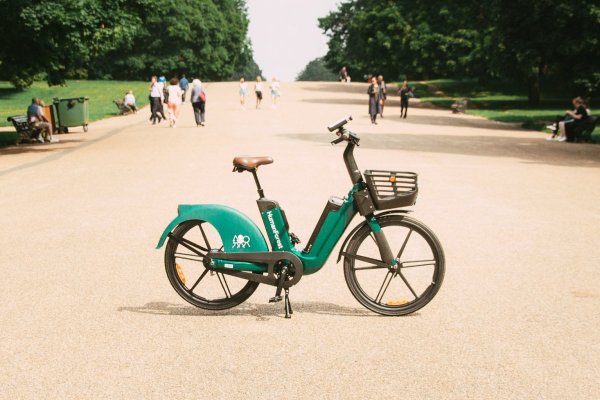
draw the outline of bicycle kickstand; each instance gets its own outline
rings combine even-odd
[[[287,266],[282,269],[281,274],[279,278],[275,296],[269,299],[269,302],[272,303],[278,302],[282,300],[281,292],[284,284],[287,279],[288,274],[288,270]],[[291,314],[294,314],[289,299],[289,289],[285,288],[284,302],[285,314],[285,318],[291,318]]]
[[[285,302],[284,300],[285,306],[285,318],[291,318],[291,314],[293,314],[293,312],[289,298],[289,289],[286,288],[285,291]]]

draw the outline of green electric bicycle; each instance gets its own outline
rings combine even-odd
[[[268,238],[268,243],[255,223],[242,213],[230,207],[212,204],[192,205],[179,205],[177,217],[168,225],[158,243],[157,250],[168,240],[165,253],[165,265],[168,278],[174,289],[183,299],[200,308],[210,310],[223,310],[239,305],[249,298],[260,283],[275,286],[275,295],[269,302],[284,301],[286,319],[293,313],[289,298],[289,288],[299,283],[302,277],[319,271],[355,216],[359,214],[365,219],[349,233],[341,245],[337,261],[344,260],[344,274],[348,287],[358,302],[368,309],[380,314],[394,316],[410,314],[425,306],[438,293],[444,277],[445,261],[442,246],[433,232],[422,223],[408,215],[409,211],[397,208],[414,205],[418,191],[417,174],[410,172],[367,170],[361,173],[352,154],[359,141],[359,136],[343,128],[352,118],[348,117],[327,128],[338,136],[331,144],[347,142],[343,157],[353,185],[345,198],[333,197],[329,199],[304,249],[296,247],[301,241],[290,230],[284,211],[277,202],[266,198],[257,176],[259,166],[273,163],[272,157],[237,157],[233,159],[234,172],[251,172],[256,183],[259,196],[257,203]]]

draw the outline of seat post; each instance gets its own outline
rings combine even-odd
[[[256,184],[257,186],[257,190],[259,195],[259,199],[263,199],[265,196],[264,197],[264,192],[261,186],[257,176],[257,169],[255,168],[251,170],[253,176]]]

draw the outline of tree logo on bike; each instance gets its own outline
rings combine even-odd
[[[233,248],[243,248],[250,247],[250,237],[246,235],[240,234],[238,235],[234,235],[233,240]]]

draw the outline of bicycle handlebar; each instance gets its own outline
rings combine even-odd
[[[358,146],[360,139],[358,135],[344,128],[345,123],[346,124],[353,119],[351,116],[347,116],[347,117],[343,119],[328,127],[328,130],[332,132],[337,129],[336,135],[339,137],[331,142],[332,145],[338,144],[344,141],[352,143],[354,145]]]
[[[328,130],[331,132],[341,129],[345,124],[352,120],[352,116],[348,116],[328,127]]]

